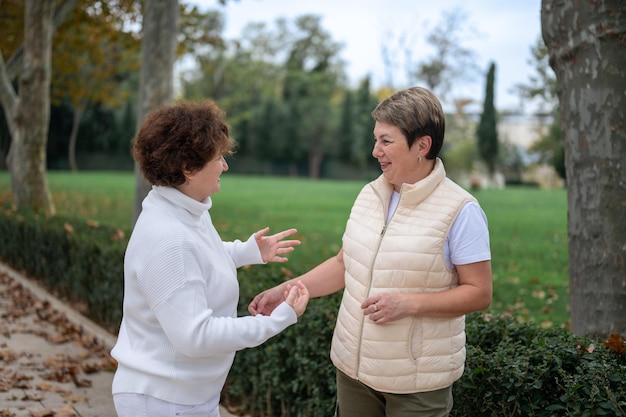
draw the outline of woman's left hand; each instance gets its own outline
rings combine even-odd
[[[369,316],[370,319],[376,324],[382,324],[408,316],[411,313],[406,309],[407,301],[407,295],[400,293],[380,293],[366,299],[361,305],[364,314]]]
[[[269,231],[269,227],[267,227],[254,233],[255,239],[261,253],[264,262],[287,262],[287,257],[277,256],[293,252],[295,246],[300,245],[300,240],[282,240],[298,231],[295,229],[290,229],[279,232],[270,236],[265,236]]]

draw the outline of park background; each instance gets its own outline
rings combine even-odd
[[[321,16],[304,15],[266,25],[253,23],[236,40],[222,37],[224,19],[219,10],[198,9],[181,1],[181,23],[176,52],[177,62],[187,62],[176,78],[176,98],[213,99],[227,111],[234,138],[240,143],[212,213],[225,238],[243,237],[256,227],[299,227],[307,248],[295,254],[287,269],[242,272],[242,315],[248,299],[258,290],[305,269],[337,250],[349,206],[361,185],[378,175],[378,167],[370,154],[373,123],[369,114],[378,101],[405,85],[424,84],[441,96],[448,110],[446,144],[442,154],[449,176],[475,193],[489,217],[494,255],[494,288],[497,296],[488,314],[476,317],[468,332],[478,328],[469,344],[483,349],[472,356],[482,364],[469,363],[470,372],[459,388],[476,395],[482,377],[490,401],[480,407],[542,410],[558,391],[545,390],[544,383],[588,371],[580,363],[605,363],[602,357],[590,359],[593,351],[583,339],[573,339],[568,331],[567,211],[563,146],[559,126],[556,80],[548,64],[548,52],[540,36],[521,55],[528,55],[534,72],[514,88],[522,101],[534,102],[534,113],[495,108],[498,61],[477,63],[472,49],[464,43],[464,30],[471,29],[464,9],[445,10],[428,30],[418,30],[429,50],[401,66],[403,84],[373,85],[371,77],[349,81],[342,65],[341,47],[325,29]],[[47,172],[57,217],[23,217],[11,204],[11,178],[3,173],[0,183],[8,231],[2,236],[6,260],[31,262],[63,240],[77,254],[90,246],[76,235],[102,231],[122,246],[132,225],[133,167],[128,150],[138,122],[141,10],[131,1],[106,2],[83,1],[55,33],[52,61],[50,126],[46,149]],[[332,326],[337,299],[328,304],[316,303],[305,325],[260,349],[239,355],[227,393],[233,403],[242,402],[248,411],[285,415],[328,410],[333,386],[326,374],[328,331]],[[77,309],[119,323],[119,276],[94,282],[83,272],[94,268],[77,259],[71,268],[42,278],[69,298],[79,281],[87,285],[74,293]],[[2,1],[3,30],[8,34],[19,33],[20,1]],[[547,409],[553,412],[573,405],[583,394],[575,378]],[[380,50],[381,62],[388,56],[409,56],[411,45],[401,42],[406,33],[388,33],[387,50]],[[608,389],[607,397],[583,404],[590,409],[622,410],[625,392]],[[625,373],[619,366],[598,383],[599,373],[587,372],[590,386],[609,387]],[[483,95],[455,96],[456,87],[473,77]],[[2,52],[8,56],[20,46],[20,36],[3,36]],[[288,386],[281,385],[302,363],[316,366]],[[0,137],[1,157],[10,151],[9,126],[2,127]],[[292,364],[286,355],[294,345],[302,348]],[[573,368],[562,367],[561,344]],[[491,127],[486,138],[477,132],[484,123]],[[243,382],[252,365],[259,374]],[[387,60],[388,69],[398,71],[397,61]],[[100,267],[115,269],[115,262],[101,262]]]
[[[233,192],[250,201],[280,201],[271,211],[294,222],[268,223],[273,227],[301,227],[306,237],[307,225],[332,224],[316,245],[338,249],[341,231],[349,210],[347,204],[363,184],[381,174],[376,160],[371,156],[373,122],[370,113],[378,101],[399,88],[414,84],[426,85],[441,96],[447,113],[446,138],[442,154],[448,175],[462,186],[493,200],[491,230],[495,259],[505,259],[506,271],[495,270],[502,280],[522,282],[530,288],[506,291],[506,300],[497,300],[498,312],[509,312],[526,321],[533,315],[545,326],[567,326],[567,216],[562,143],[553,126],[558,105],[555,76],[548,68],[546,48],[540,36],[538,3],[466,9],[454,1],[444,2],[436,9],[412,11],[414,26],[408,24],[384,25],[395,17],[403,21],[394,7],[373,20],[371,10],[360,13],[380,39],[365,38],[371,55],[378,55],[377,66],[358,65],[359,73],[343,56],[344,48],[354,49],[354,37],[337,40],[325,26],[325,19],[336,19],[325,2],[313,8],[327,15],[294,15],[290,8],[271,1],[244,3],[213,4],[195,1],[181,3],[180,37],[174,79],[176,99],[213,99],[227,112],[232,134],[238,144],[236,154],[228,159],[230,169],[224,176],[225,191],[216,198],[215,218],[223,206],[225,213],[237,213],[236,206],[218,204]],[[54,36],[51,82],[51,113],[45,160],[58,212],[80,213],[94,221],[113,224],[129,236],[132,223],[132,181],[120,172],[133,173],[134,165],[128,149],[138,123],[140,9],[132,2],[84,2],[80,3]],[[503,51],[494,37],[503,33],[500,24],[493,29],[477,23],[491,16],[513,18],[521,12],[536,19],[524,28],[525,50]],[[332,191],[297,193],[319,181],[353,181],[351,191],[343,193],[344,207],[322,210],[338,203],[329,201]],[[506,62],[506,90],[498,86],[498,63],[485,57],[484,41]],[[91,199],[105,205],[106,210],[84,208],[90,199],[71,189],[72,182],[89,184],[82,191],[103,190]],[[0,156],[7,156],[11,138],[4,116],[0,120]],[[4,3],[4,20],[10,17],[17,32],[21,2]],[[484,140],[494,142],[482,153],[478,128],[483,121],[492,126],[493,135]],[[265,193],[250,195],[244,180],[228,188],[229,176],[256,176],[248,181]],[[242,226],[261,227],[252,209],[237,217]],[[302,269],[309,268],[333,252],[316,248]],[[125,190],[107,189],[107,175],[86,176],[90,173],[110,172],[115,184],[125,184]],[[3,37],[7,54],[20,43],[20,35]],[[309,178],[295,188],[272,177]],[[306,212],[307,208],[321,216],[310,220],[288,214]],[[236,14],[240,31],[237,37],[229,20],[229,10]],[[11,201],[10,182],[6,179],[2,188],[4,201]],[[495,191],[514,186],[498,204]],[[537,205],[554,209],[549,217],[533,209]],[[242,238],[223,227],[224,239]],[[513,72],[510,63],[527,62],[525,67]],[[266,186],[258,184],[257,176],[269,177]],[[58,173],[67,172],[86,180],[76,180]],[[519,244],[532,254],[510,249]],[[528,228],[534,217],[544,222]],[[505,100],[498,100],[498,92],[507,91]],[[501,111],[495,107],[497,102],[507,103]],[[252,15],[250,22],[242,22],[242,16]],[[272,196],[272,190],[280,190],[280,196]],[[67,202],[80,201],[78,208]],[[58,182],[59,175],[70,183]],[[321,196],[316,203],[311,196]]]

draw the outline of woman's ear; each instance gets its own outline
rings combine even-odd
[[[425,157],[429,152],[432,146],[432,140],[431,136],[427,135],[420,137],[417,141],[417,142],[419,153]]]
[[[185,165],[182,170],[182,172],[187,182],[194,177],[194,172],[187,169]]]

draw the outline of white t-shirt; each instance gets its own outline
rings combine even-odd
[[[446,239],[444,250],[444,256],[446,264],[450,269],[454,269],[454,265],[461,265],[484,261],[491,259],[488,225],[486,216],[480,205],[474,202],[468,202],[463,207],[454,222]],[[399,193],[394,191],[390,199],[389,210],[387,216],[387,222],[389,222],[398,205],[399,197]]]

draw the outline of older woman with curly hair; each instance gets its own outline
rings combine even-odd
[[[142,211],[131,234],[124,260],[124,290],[123,317],[117,342],[111,353],[118,363],[112,386],[117,415],[121,417],[219,416],[220,393],[237,350],[257,346],[296,322],[305,309],[309,299],[308,290],[300,282],[285,291],[285,301],[269,315],[237,317],[238,287],[237,268],[244,265],[287,261],[284,255],[292,252],[299,241],[284,239],[297,231],[290,229],[268,236],[269,227],[258,231],[244,241],[223,242],[213,224],[209,213],[212,203],[211,196],[220,190],[220,175],[229,168],[223,156],[232,152],[233,143],[223,112],[211,100],[199,103],[183,102],[158,108],[146,117],[133,143],[133,155],[141,171],[153,187],[142,203]]]

